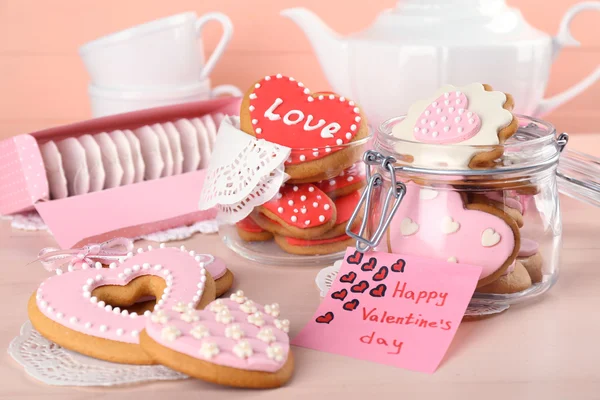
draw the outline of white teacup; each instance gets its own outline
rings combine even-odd
[[[236,87],[232,85],[221,85],[211,89],[210,84],[210,80],[206,79],[202,81],[188,86],[172,87],[150,90],[120,90],[107,88],[103,88],[90,84],[88,88],[93,117],[99,117],[129,112],[144,109],[208,99],[224,95],[241,96],[242,92]]]
[[[209,76],[230,40],[233,32],[233,26],[230,19],[225,14],[214,12],[199,17],[193,12],[186,12],[150,22],[108,35],[81,46],[79,52],[90,75],[93,84],[100,87],[127,88],[144,88],[165,85],[188,85],[205,79]],[[205,63],[201,34],[204,27],[209,21],[216,21],[222,24],[223,34],[214,51]]]

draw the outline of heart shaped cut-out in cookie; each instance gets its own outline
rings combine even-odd
[[[287,184],[282,186],[278,194],[274,198],[261,206],[272,214],[270,215],[286,224],[298,228],[311,228],[320,226],[329,222],[333,219],[335,210],[334,202],[322,191],[312,184],[305,184],[291,185]]]
[[[519,248],[515,243],[519,235],[519,229],[515,222],[491,206],[476,204],[465,205],[459,192],[447,190],[440,190],[435,198],[424,200],[419,196],[419,186],[411,182],[407,184],[407,191],[390,225],[388,233],[389,252],[426,257],[445,261],[452,257],[464,264],[482,266],[482,271],[478,285],[485,285],[501,275],[513,263]],[[444,218],[449,216],[459,225],[459,229],[451,234],[444,233],[441,228]],[[415,234],[407,236],[403,230],[401,221],[409,219],[419,225],[419,229]],[[489,227],[489,232],[484,234]]]
[[[414,128],[414,136],[417,141],[428,143],[445,144],[462,142],[476,135],[481,127],[481,120],[477,114],[468,110],[468,99],[465,94],[459,91],[453,91],[444,93],[434,101],[421,113],[416,122]]]
[[[352,141],[360,130],[362,117],[359,109],[354,102],[333,94],[313,94],[301,83],[292,78],[279,74],[267,76],[255,84],[253,91],[249,95],[248,104],[252,128],[257,138],[262,139],[291,148],[292,152],[287,164],[296,164],[325,157],[336,151],[342,150],[339,146],[344,145]]]
[[[133,344],[138,344],[138,335],[144,327],[145,319],[151,314],[148,310],[145,315],[132,314],[104,302],[101,298],[96,297],[95,290],[101,288],[100,292],[106,290],[108,286],[121,286],[138,285],[138,278],[145,279],[152,277],[161,278],[157,281],[147,280],[148,288],[165,286],[163,293],[155,293],[157,300],[154,313],[165,308],[169,308],[181,302],[195,308],[203,299],[206,282],[213,279],[207,277],[207,271],[205,267],[214,257],[206,255],[197,255],[193,252],[172,248],[160,248],[130,256],[122,263],[113,263],[110,268],[92,268],[76,270],[51,277],[41,284],[36,294],[36,306],[45,317],[74,331],[99,338]],[[214,284],[210,284],[213,291],[211,295],[214,300]],[[130,298],[130,305],[135,302],[137,298]]]
[[[248,299],[240,291],[241,295],[235,294],[228,299],[217,299],[202,310],[176,308],[165,311],[166,322],[149,319],[145,321],[145,333],[154,343],[181,354],[219,366],[249,371],[260,371],[273,373],[281,369],[286,363],[290,350],[288,333],[289,329],[289,321],[272,316],[274,308],[263,306]],[[146,349],[153,350],[146,345],[146,339],[142,337],[141,345]],[[158,361],[164,361],[158,355]]]

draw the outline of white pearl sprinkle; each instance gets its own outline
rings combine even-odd
[[[308,225],[312,222],[309,220],[305,220],[305,225],[309,226]]]
[[[329,210],[330,209],[330,205],[329,204],[325,204],[324,206],[324,210]]]
[[[122,279],[126,277],[125,276],[124,273],[119,273],[118,276],[118,278]]]
[[[137,272],[141,269],[140,265],[137,264],[133,266],[132,269],[133,271]]]
[[[86,322],[84,326],[86,329],[90,329],[92,326],[91,322]]]
[[[278,211],[279,213],[283,213],[284,210],[283,207],[278,207]]]
[[[144,252],[144,249],[142,248],[138,248],[137,251],[138,254],[140,254]]]
[[[133,330],[131,333],[131,336],[136,337],[140,334],[139,333],[137,330]]]
[[[63,271],[59,268],[58,267],[55,271],[57,275],[62,275]]]
[[[126,316],[129,314],[128,310],[124,309],[123,311],[122,309],[121,315]]]
[[[126,275],[130,275],[133,272],[131,268],[127,268],[124,270],[124,274]]]
[[[114,262],[112,263],[110,263],[109,266],[110,269],[114,269],[117,268],[117,264]]]
[[[97,269],[101,269],[102,268],[102,264],[100,262],[96,262],[95,264],[95,268]]]
[[[307,99],[308,102],[313,102],[314,100],[315,99],[311,96],[308,96]]]
[[[291,221],[293,222],[297,222],[297,218],[295,215],[291,217]]]
[[[164,243],[160,243],[159,248],[161,248],[161,249],[166,247],[166,244]]]
[[[343,140],[341,139],[337,139],[336,142],[337,145],[341,145],[343,144]]]
[[[82,269],[86,270],[87,269],[89,268],[89,264],[85,263],[82,264]]]
[[[289,200],[288,203],[289,206],[293,206],[294,205],[294,201],[293,200]]]
[[[325,217],[322,215],[319,216],[319,221],[322,222],[324,222],[325,221]]]
[[[97,297],[93,296],[95,297],[91,297],[90,300],[90,302],[95,303],[99,302],[98,301]]]
[[[92,278],[88,278],[86,281],[87,284],[90,285],[94,283],[94,279]]]
[[[154,270],[158,271],[162,269],[162,265],[158,264],[154,266]]]
[[[147,317],[151,315],[152,314],[150,310],[146,310],[143,315]]]
[[[112,311],[112,306],[110,305],[106,305],[105,308],[106,311]]]
[[[116,331],[117,336],[119,336],[123,335],[124,331],[122,328],[118,328]]]
[[[86,298],[91,298],[91,292],[88,291],[84,291],[83,293],[83,297]]]
[[[70,318],[69,321],[72,324],[76,324],[78,322],[78,318],[74,316]]]
[[[56,317],[58,319],[62,319],[64,315],[62,312],[57,312]]]
[[[105,325],[101,325],[99,329],[102,332],[106,332],[108,329],[109,328]]]
[[[103,301],[99,301],[97,304],[98,307],[100,308],[104,308],[105,306],[105,302]]]

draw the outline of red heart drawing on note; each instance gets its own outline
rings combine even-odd
[[[343,309],[348,311],[352,311],[356,309],[357,308],[359,304],[359,300],[355,299],[352,300],[348,302],[347,302],[343,305]]]
[[[385,279],[387,277],[388,273],[388,269],[386,266],[382,266],[379,271],[375,274],[373,276],[373,280],[376,281],[381,281]]]
[[[262,139],[292,148],[292,152],[288,164],[296,164],[325,157],[333,152],[341,150],[340,146],[351,142],[360,130],[362,117],[359,109],[354,102],[334,94],[314,93],[293,78],[278,74],[271,76],[267,76],[257,83],[249,97],[249,108],[252,127],[258,139]]]
[[[405,262],[403,259],[398,259],[393,265],[392,263],[391,270],[394,272],[404,272]]]
[[[322,323],[329,324],[334,318],[334,314],[331,312],[327,312],[327,313],[321,316],[317,317],[315,321],[318,323]]]
[[[383,297],[385,294],[387,288],[386,285],[382,284],[379,284],[378,286],[374,288],[369,292],[371,296],[376,297]]]
[[[357,265],[361,262],[363,257],[363,253],[356,251],[355,252],[353,255],[348,256],[347,260],[348,264],[353,264]]]
[[[367,281],[361,281],[360,283],[351,287],[351,292],[356,293],[362,293],[369,288],[369,285]]]
[[[340,282],[352,284],[356,278],[357,276],[357,274],[356,273],[351,271],[347,274],[340,277]]]
[[[376,258],[372,258],[374,257],[370,258],[368,262],[363,264],[361,267],[361,270],[366,271],[373,271],[377,264],[377,262]]]
[[[344,300],[346,297],[348,293],[346,289],[342,289],[342,290],[334,292],[331,296],[333,299]]]

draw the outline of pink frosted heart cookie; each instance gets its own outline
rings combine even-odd
[[[210,256],[173,248],[161,248],[129,255],[119,263],[114,263],[105,269],[98,263],[95,268],[76,269],[66,272],[57,270],[57,275],[46,279],[30,299],[28,309],[30,319],[35,328],[45,337],[64,347],[92,357],[114,362],[133,364],[151,364],[155,362],[139,347],[139,334],[144,328],[146,320],[161,321],[169,319],[164,312],[179,304],[192,308],[202,308],[215,298],[215,283],[205,266],[215,258]],[[147,310],[142,314],[132,311],[139,299],[157,298],[153,311]]]
[[[68,193],[69,196],[79,195],[88,193],[90,188],[90,178],[86,158],[85,150],[79,141],[74,138],[68,138],[56,143],[62,158],[65,175],[67,181]]]
[[[68,196],[67,182],[63,165],[62,158],[57,146],[53,141],[50,141],[40,146],[40,149],[49,186],[50,198],[53,199],[60,199]]]
[[[492,90],[489,85],[474,83],[463,87],[443,86],[428,98],[413,103],[404,119],[392,127],[392,135],[403,141],[397,145],[397,150],[415,165],[423,167],[474,168],[492,167],[494,163],[503,153],[502,144],[515,133],[518,127],[518,122],[511,112],[514,105],[512,97],[508,94]],[[483,148],[477,146],[489,146]]]
[[[105,178],[104,189],[114,188],[120,186],[124,175],[123,169],[120,163],[118,151],[115,143],[107,133],[103,132],[93,136],[100,148],[102,156],[102,161],[106,175]]]
[[[140,343],[143,349],[159,363],[196,378],[221,385],[248,388],[272,388],[281,386],[289,380],[293,371],[293,359],[289,343],[289,320],[279,319],[279,307],[276,303],[264,306],[247,299],[242,291],[238,291],[226,299],[217,299],[201,311],[187,308],[183,303],[165,311],[163,320],[146,319],[146,328],[140,337]]]
[[[485,204],[464,204],[460,193],[448,190],[436,190],[421,188],[413,183],[408,183],[406,193],[388,229],[388,248],[390,252],[428,257],[451,262],[482,266],[482,272],[477,287],[483,286],[501,277],[515,261],[520,247],[520,235],[518,226],[510,216],[493,206]]]

